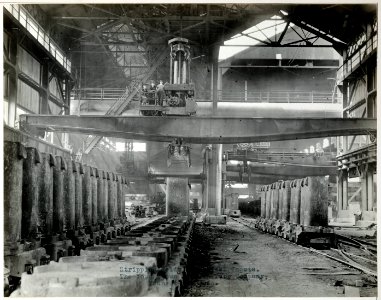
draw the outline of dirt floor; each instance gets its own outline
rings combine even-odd
[[[245,296],[256,297],[326,297],[355,296],[373,297],[377,295],[376,278],[366,275],[355,269],[348,267],[277,237],[248,228],[230,219],[226,225],[216,225],[208,226],[201,224],[195,225],[190,258],[189,278],[183,296],[218,296],[241,297]],[[356,280],[362,280],[364,287],[356,288]]]

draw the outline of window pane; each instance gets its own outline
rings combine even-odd
[[[19,129],[19,116],[22,114],[29,114],[31,113],[19,107],[17,107],[16,110],[16,117],[15,128],[18,129]]]
[[[20,50],[18,56],[18,65],[21,71],[28,75],[29,76],[35,81],[40,84],[40,71],[41,66],[39,62],[25,50],[21,47],[19,48]]]
[[[48,104],[50,109],[50,113],[54,115],[58,115],[61,111],[61,107],[51,101],[49,101]]]
[[[3,115],[5,124],[9,125],[8,110],[8,100],[7,102],[4,98],[3,105]]]
[[[9,96],[9,74],[4,74],[3,79],[3,96],[4,98],[8,98]]]
[[[22,107],[34,113],[38,114],[39,112],[39,101],[40,103],[39,95],[38,91],[37,91],[25,83],[20,80],[18,80],[17,101],[18,104]]]

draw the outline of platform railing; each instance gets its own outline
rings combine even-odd
[[[338,103],[342,102],[342,96],[332,91],[312,91],[290,90],[280,90],[276,91],[272,90],[259,91],[255,91],[231,89],[232,90],[224,89],[222,90],[218,90],[218,102],[237,102],[260,103]],[[211,93],[207,90],[202,92],[196,92],[196,101],[207,102],[211,102]]]
[[[72,90],[71,97],[71,99],[76,100],[80,99],[83,100],[92,100],[96,101],[109,100],[115,100],[121,97],[126,90],[122,88],[84,88],[82,89],[76,89]]]
[[[337,82],[341,82],[359,66],[361,65],[361,63],[369,57],[377,47],[378,39],[377,33],[372,36],[360,46],[358,48],[348,59],[344,61],[343,65],[338,69],[337,76]]]
[[[54,42],[50,36],[38,23],[31,15],[22,5],[16,4],[4,4],[4,8],[31,34],[56,60],[70,73],[71,71],[71,62],[65,54],[65,52]]]
[[[249,91],[227,90],[218,90],[218,101],[223,102],[243,102],[266,103],[340,103],[343,98],[330,92],[308,91]],[[71,99],[76,100],[96,101],[117,100],[125,91],[125,89],[111,88],[85,88],[81,89],[74,89],[71,95]],[[196,94],[196,101],[210,101],[210,92],[200,93]]]
[[[331,92],[305,91],[243,91],[227,90],[219,91],[219,101],[224,102],[254,102],[259,103],[263,102],[268,103],[336,103],[340,101],[339,97]]]

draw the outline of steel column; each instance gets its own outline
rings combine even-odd
[[[373,172],[372,170],[368,170],[367,177],[367,189],[368,205],[368,209],[369,211],[373,211],[374,203],[374,191],[373,176]]]
[[[361,185],[361,207],[362,211],[367,211],[368,209],[367,189],[367,175],[364,171],[364,173],[362,173],[360,177]]]
[[[209,185],[208,189],[209,199],[209,207],[215,210],[216,215],[221,215],[221,211],[222,181],[222,144],[218,144],[216,145],[212,145],[212,160],[210,169],[208,174],[210,178],[209,179]]]
[[[343,191],[342,189],[343,197],[343,210],[347,210],[348,208],[348,172],[345,170],[343,170],[342,177]]]
[[[337,179],[337,199],[338,211],[343,210],[343,184],[342,175],[341,171],[338,172],[340,172],[338,176],[336,177]]]

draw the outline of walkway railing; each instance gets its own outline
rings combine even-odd
[[[338,82],[342,81],[350,74],[365,60],[370,56],[377,47],[378,39],[377,33],[372,36],[360,46],[358,48],[343,64],[338,70],[337,74],[337,78]]]
[[[8,12],[12,14],[23,27],[46,49],[70,74],[71,70],[71,61],[67,57],[64,52],[51,38],[47,32],[38,24],[30,14],[22,5],[16,4],[5,4],[4,7]]]
[[[342,100],[342,96],[335,94],[331,91],[303,91],[293,90],[285,91],[287,90],[271,91],[262,91],[228,90],[218,90],[218,102],[238,102],[261,103],[340,103]],[[211,101],[211,96],[209,91],[205,91],[203,92],[196,92],[196,97],[197,101],[204,101],[206,102]]]
[[[219,101],[224,102],[254,102],[259,103],[263,102],[268,103],[336,103],[341,100],[331,92],[303,91],[241,91],[227,90],[219,91]]]
[[[220,102],[238,102],[269,103],[336,103],[341,102],[342,98],[330,92],[306,91],[249,91],[227,90],[218,90],[218,98]],[[94,101],[113,100],[118,99],[125,91],[125,89],[109,88],[86,88],[82,89],[76,89],[72,91],[71,99],[79,100],[77,99]],[[196,93],[196,101],[211,101],[209,90],[207,93]]]
[[[120,88],[122,89],[114,88],[86,88],[82,89],[76,89],[72,90],[71,98],[75,100],[80,100],[78,99],[85,100],[115,100],[125,93],[126,89]]]

